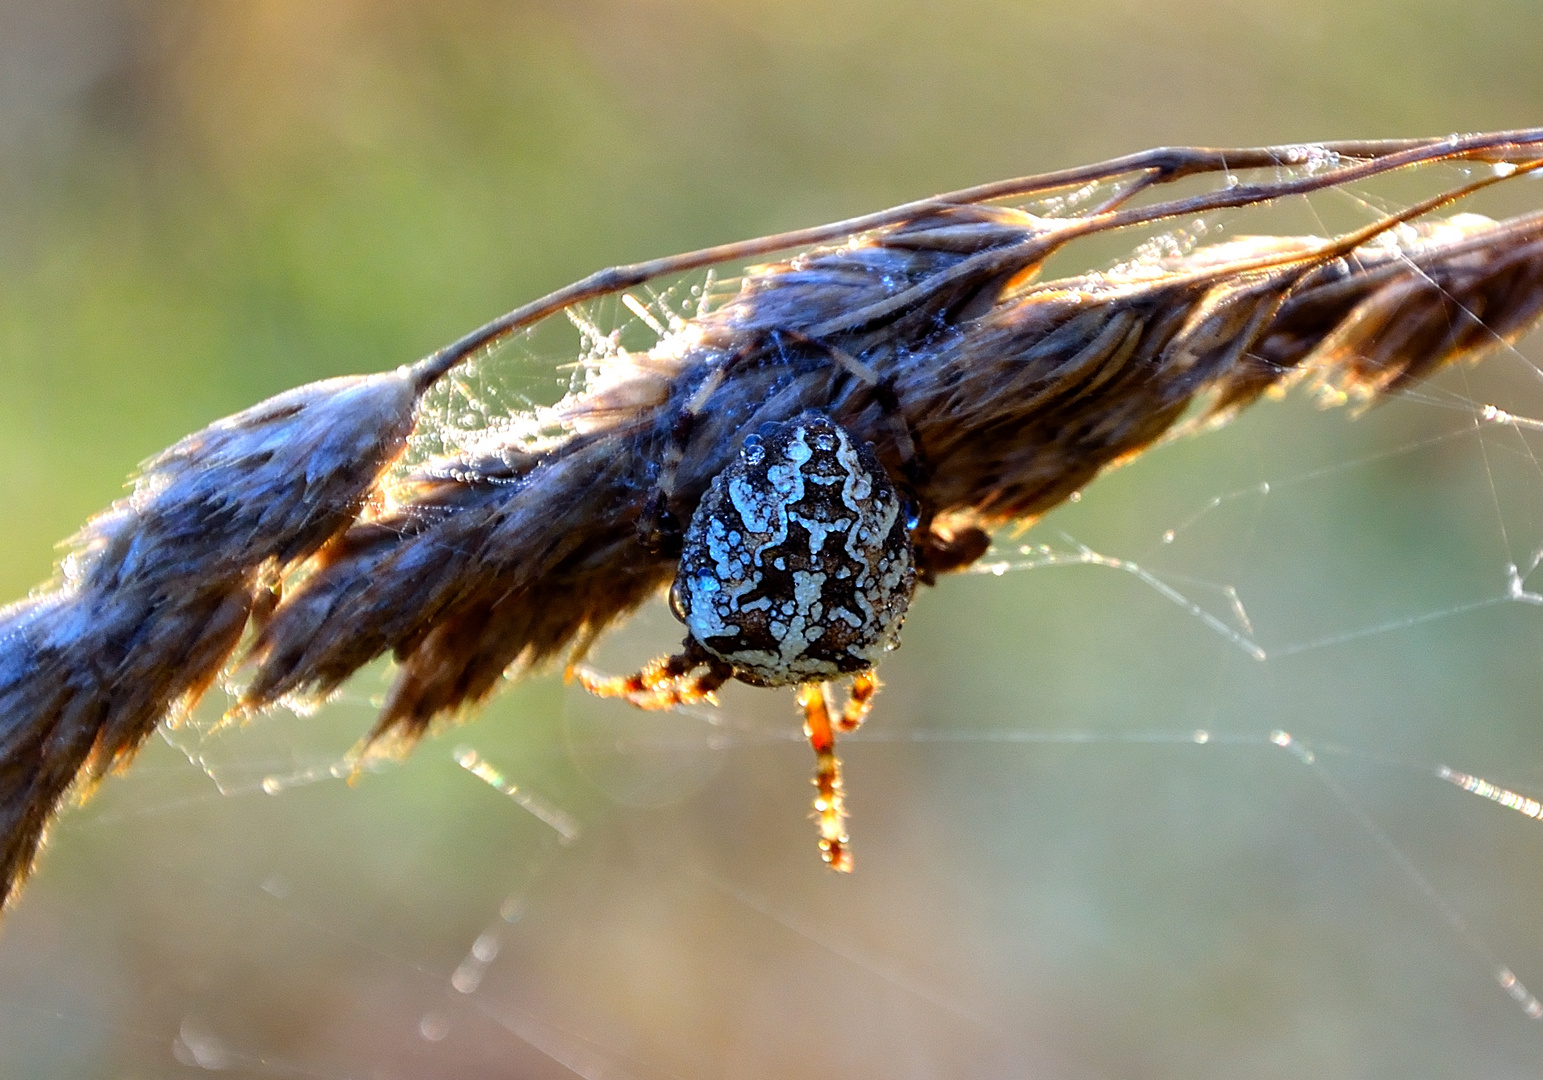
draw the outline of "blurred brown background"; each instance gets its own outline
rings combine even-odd
[[[1504,594],[1506,565],[1543,546],[1543,472],[1516,431],[1473,429],[1480,404],[1543,417],[1537,340],[1356,420],[1291,398],[1107,478],[1017,543],[1085,544],[1141,563],[1225,618],[1234,585],[1272,659],[1261,664],[1129,575],[1066,568],[949,580],[918,600],[871,726],[846,745],[858,873],[841,880],[820,868],[807,812],[809,766],[789,695],[731,690],[719,716],[645,716],[536,678],[395,768],[348,786],[325,773],[369,723],[374,673],[320,714],[150,744],[137,765],[64,820],[33,884],[0,929],[0,1077],[173,1077],[211,1070],[252,1077],[1388,1077],[1537,1075],[1543,1032],[1496,984],[1499,964],[1543,991],[1542,826],[1434,779],[1439,762],[1543,795],[1543,612],[1523,604],[1454,609]],[[1517,127],[1543,122],[1543,10],[1528,2],[822,3],[361,3],[4,0],[0,24],[0,599],[18,597],[50,573],[55,543],[116,496],[134,463],[191,430],[298,382],[408,362],[498,312],[601,266],[859,213],[932,192],[1171,143],[1236,145]],[[453,762],[463,744],[581,825],[573,844]],[[661,608],[608,644],[600,659],[616,671],[671,646],[680,632]],[[1319,748],[1314,769],[1267,743],[1278,727]],[[1290,647],[1403,621],[1410,625],[1292,652]],[[1538,183],[1511,195],[1536,209]]]

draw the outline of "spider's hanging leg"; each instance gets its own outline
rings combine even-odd
[[[681,705],[706,703],[716,704],[715,692],[732,677],[732,668],[715,658],[708,656],[693,642],[688,642],[686,648],[680,653],[655,660],[631,676],[608,677],[582,665],[570,669],[570,677],[576,678],[586,691],[601,697],[620,697],[637,707],[652,711],[666,710]],[[707,669],[697,674],[692,673],[703,667]]]
[[[882,685],[873,668],[854,675],[842,714],[835,722],[836,731],[844,733],[855,731],[863,722],[872,708],[873,700]]]
[[[835,753],[835,737],[823,682],[811,682],[799,686],[798,700],[805,714],[805,732],[816,755],[817,765],[814,782],[817,792],[814,802],[820,835],[819,846],[824,860],[833,870],[849,873],[853,867],[848,838],[844,826],[844,810],[840,764]]]

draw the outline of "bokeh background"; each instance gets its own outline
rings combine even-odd
[[[0,928],[0,1077],[177,1077],[211,1070],[251,1077],[1530,1077],[1541,1071],[1543,1031],[1496,982],[1501,965],[1543,991],[1543,826],[1435,778],[1440,763],[1543,796],[1543,611],[1491,601],[1543,543],[1543,474],[1522,434],[1475,424],[1481,404],[1543,417],[1537,339],[1357,419],[1292,397],[1107,477],[1023,538],[1134,559],[1226,619],[1233,585],[1271,659],[1261,663],[1130,575],[1090,567],[953,578],[918,599],[871,725],[845,746],[859,872],[841,880],[820,867],[807,814],[809,762],[789,695],[731,689],[718,715],[644,716],[538,677],[505,693],[477,719],[351,787],[326,772],[369,724],[378,671],[313,717],[276,716],[232,732],[175,731],[61,822],[38,875]],[[855,214],[933,192],[1172,143],[1238,145],[1528,126],[1543,119],[1543,8],[1526,1],[1097,3],[570,0],[562,3],[3,0],[0,35],[0,598],[18,597],[50,574],[56,543],[120,493],[133,464],[199,426],[305,380],[395,366],[596,267]],[[454,762],[463,746],[579,826],[572,842]],[[607,642],[600,659],[616,671],[671,646],[679,632],[660,608]],[[562,385],[559,356],[510,355],[514,384],[536,398]],[[1268,742],[1277,728],[1316,749],[1312,766]]]

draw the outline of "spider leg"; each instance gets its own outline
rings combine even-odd
[[[978,560],[990,548],[991,538],[985,531],[975,526],[941,526],[928,520],[913,538],[918,577],[925,584],[934,585],[939,574],[962,569]]]
[[[852,859],[844,826],[845,811],[843,801],[840,763],[835,754],[835,739],[824,683],[812,682],[799,686],[798,700],[805,714],[805,732],[816,755],[817,767],[814,782],[817,792],[814,802],[820,835],[819,845],[824,861],[833,869],[840,872],[851,872]]]
[[[630,676],[605,676],[585,666],[576,666],[570,669],[570,677],[575,678],[586,691],[601,697],[620,697],[637,707],[651,711],[667,710],[680,705],[707,703],[716,704],[715,692],[732,677],[732,668],[688,645],[683,652],[657,659]],[[691,674],[702,666],[707,669],[699,674]]]
[[[835,722],[835,730],[844,733],[855,731],[863,722],[871,710],[874,698],[882,685],[873,669],[855,674],[841,715]]]
[[[801,333],[787,332],[802,344],[823,350],[832,361],[831,397],[833,404],[843,397],[843,383],[849,380],[857,384],[852,394],[864,394],[877,407],[882,423],[889,428],[889,443],[898,459],[897,483],[911,508],[906,512],[914,514],[912,537],[919,579],[925,584],[934,585],[938,574],[964,568],[978,559],[990,546],[990,536],[978,527],[963,525],[935,527],[933,511],[920,496],[930,481],[932,470],[916,432],[900,401],[894,374],[881,374],[871,365],[822,340]]]
[[[904,486],[915,510],[915,526],[911,532],[919,579],[926,585],[935,585],[938,574],[962,569],[979,559],[991,545],[990,535],[974,525],[948,524],[940,526],[935,523],[933,510],[919,497],[931,478],[931,468],[910,420],[906,417],[896,391],[894,378],[891,374],[869,388],[873,398],[892,426],[896,447],[900,455],[900,471]]]
[[[661,459],[654,492],[642,510],[636,525],[638,538],[650,553],[674,556],[679,554],[683,530],[679,520],[669,507],[674,496],[678,470],[690,441],[696,419],[726,377],[727,365],[719,364],[710,370],[676,415],[670,427],[669,438]]]
[[[784,341],[828,352],[835,360],[838,371],[847,371],[866,385],[879,377],[871,368],[838,349],[792,330],[772,329],[764,332],[732,354],[714,363],[698,384],[678,406],[663,443],[652,493],[644,504],[635,523],[635,532],[640,543],[651,554],[674,558],[680,554],[684,530],[679,518],[671,508],[676,495],[678,473],[691,441],[697,420],[732,371],[743,363],[784,365],[797,364],[797,359],[784,353]]]

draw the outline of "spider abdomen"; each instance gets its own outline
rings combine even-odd
[[[843,428],[819,412],[810,412],[747,437],[738,458],[711,482],[687,528],[672,597],[672,607],[701,647],[733,667],[735,676],[751,684],[771,686],[809,682],[870,669],[883,652],[894,647],[915,583],[914,559],[901,499],[871,449],[855,443]]]

